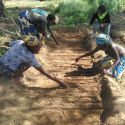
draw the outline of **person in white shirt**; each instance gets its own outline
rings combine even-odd
[[[23,40],[18,40],[13,42],[13,43],[9,49],[0,59],[0,74],[8,78],[13,78],[20,77],[23,73],[25,71],[30,67],[32,66],[33,67],[40,72],[45,75],[49,78],[55,81],[61,85],[62,86],[66,86],[66,84],[62,81],[61,81],[55,77],[51,76],[50,74],[46,72],[42,65],[38,62],[35,56],[35,54],[38,54],[42,45],[42,42],[39,41],[37,37],[33,36],[28,36]]]

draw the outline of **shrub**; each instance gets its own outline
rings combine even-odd
[[[60,0],[60,3],[59,4],[54,11],[54,13],[59,15],[61,18],[63,24],[67,24],[70,25],[68,24],[76,25],[76,24],[88,22],[90,19],[90,18],[94,12],[95,12],[99,5],[103,3],[107,8],[110,13],[115,13],[121,11],[125,6],[125,0]]]

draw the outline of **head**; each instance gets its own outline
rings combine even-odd
[[[106,7],[104,5],[100,5],[98,8],[97,12],[99,12],[97,13],[101,15],[106,12]]]
[[[39,53],[40,49],[42,46],[42,42],[35,36],[25,36],[24,40],[23,38],[24,43],[31,52],[37,54]]]
[[[96,43],[98,47],[102,50],[104,50],[109,46],[112,44],[112,40],[111,40],[110,36],[105,35],[105,34],[102,33],[100,34],[96,37]]]
[[[48,14],[47,19],[47,20],[50,25],[54,25],[58,23],[59,21],[59,17],[55,15],[51,14]]]

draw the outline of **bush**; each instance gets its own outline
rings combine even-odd
[[[63,24],[66,24],[70,25],[68,24],[74,25],[82,23],[89,22],[90,18],[92,15],[97,9],[99,5],[103,3],[107,8],[110,13],[115,13],[121,11],[125,6],[125,0],[60,0],[60,3],[54,11],[54,13],[59,15],[61,19]]]
[[[82,23],[87,21],[89,15],[87,14],[88,12],[91,8],[86,1],[84,2],[81,0],[77,1],[79,0],[70,0],[66,2],[61,2],[57,8],[56,8],[54,12],[57,14],[58,14],[62,17],[64,25],[65,23],[68,24],[75,24]]]

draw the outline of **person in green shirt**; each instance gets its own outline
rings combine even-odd
[[[110,34],[110,30],[111,24],[110,15],[107,10],[105,6],[104,5],[100,5],[97,10],[96,13],[93,14],[93,16],[90,21],[90,25],[93,25],[93,36],[97,35],[96,34],[96,32],[100,27],[102,29],[102,33],[107,34],[105,35],[109,35]]]

